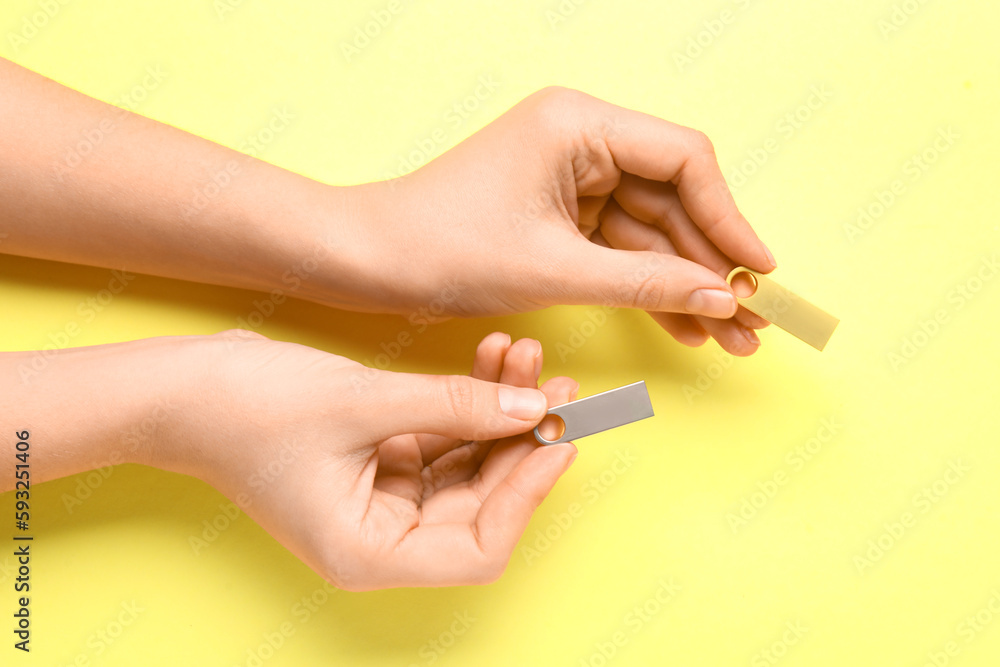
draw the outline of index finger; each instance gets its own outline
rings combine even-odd
[[[622,170],[647,179],[675,183],[682,204],[694,222],[717,247],[735,262],[766,273],[776,267],[772,256],[739,210],[721,172],[712,143],[704,133],[646,114],[615,106],[611,122],[607,124],[604,139],[616,165]]]

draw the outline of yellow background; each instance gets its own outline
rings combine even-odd
[[[246,517],[239,517],[197,556],[188,542],[219,514],[225,498],[200,482],[154,470],[122,466],[105,479],[78,475],[36,489],[32,654],[25,661],[4,629],[0,664],[249,665],[264,646],[265,665],[848,665],[997,664],[1000,569],[997,338],[1000,278],[976,282],[1000,249],[996,180],[1000,5],[982,0],[797,2],[509,2],[409,1],[350,63],[342,49],[387,1],[345,3],[185,0],[134,3],[73,0],[42,19],[43,1],[5,0],[0,15],[0,54],[95,97],[113,102],[141,83],[146,67],[161,67],[167,77],[135,110],[237,149],[266,126],[278,108],[295,119],[260,152],[261,158],[329,183],[350,184],[385,178],[440,127],[433,154],[442,153],[540,86],[560,84],[701,129],[711,135],[740,206],[779,260],[777,279],[843,320],[823,354],[771,327],[757,356],[733,361],[713,343],[692,351],[673,342],[641,313],[619,312],[591,329],[595,309],[574,306],[494,320],[452,321],[430,327],[391,366],[396,371],[466,372],[476,341],[494,329],[540,339],[548,355],[544,375],[572,374],[586,395],[644,378],[650,388],[657,418],[580,441],[580,458],[537,513],[501,582],[487,587],[332,594],[308,616],[295,606],[305,596],[327,597],[319,579]],[[82,326],[72,345],[220,331],[250,313],[255,293],[139,276],[91,322],[82,321],[76,306],[108,285],[109,271],[2,256],[3,349],[37,349],[73,320]],[[297,301],[284,304],[260,331],[369,362],[408,324],[399,317],[348,314]],[[848,234],[860,208],[872,210],[897,178],[905,189],[861,234]],[[9,627],[15,597],[7,555],[0,557],[0,629]],[[447,111],[474,93],[481,76],[498,83],[459,124],[448,122]],[[115,627],[125,603],[142,609],[109,645],[97,637]],[[270,653],[265,638],[288,622],[295,632]],[[655,600],[661,580],[681,588],[668,602]],[[928,336],[920,326],[940,311],[947,320]],[[915,174],[909,160],[926,152],[933,164]],[[816,454],[800,467],[795,449],[811,445]],[[45,23],[24,44],[25,20]],[[935,137],[950,130],[958,138],[935,149]],[[64,498],[91,493],[69,513]],[[586,341],[561,359],[556,347],[581,341]],[[800,114],[791,133],[783,118]],[[652,610],[640,623],[632,609]]]

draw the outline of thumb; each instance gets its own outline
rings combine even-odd
[[[372,387],[372,396],[377,399],[377,411],[366,423],[369,435],[375,430],[378,439],[408,433],[427,433],[467,440],[483,440],[511,436],[531,430],[542,420],[548,407],[545,395],[538,389],[511,386],[484,381],[466,376],[450,376],[397,373],[382,371]]]
[[[634,308],[655,312],[675,312],[725,319],[736,315],[737,301],[731,288],[723,278],[703,265],[672,255],[648,251],[633,251],[608,248],[582,240],[567,247],[563,256],[554,258],[548,271],[559,271],[554,280],[562,289],[565,303],[606,305]],[[551,283],[553,277],[550,273],[548,278]]]

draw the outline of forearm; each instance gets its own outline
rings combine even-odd
[[[37,483],[91,469],[128,462],[153,463],[164,457],[164,444],[175,442],[171,435],[184,414],[193,388],[199,385],[199,364],[191,363],[194,337],[174,337],[45,352],[17,352],[0,354],[0,440],[0,454],[3,458],[0,492],[14,488],[15,444],[28,433],[30,480]]]
[[[0,143],[0,197],[6,202],[0,213],[0,232],[7,234],[0,249],[5,253],[114,268],[214,284],[262,290],[294,287],[310,275],[300,267],[319,257],[327,266],[344,265],[344,274],[350,273],[348,251],[352,241],[344,223],[365,215],[357,189],[327,186],[187,133],[87,97],[0,58],[0,120],[5,128]],[[312,293],[304,289],[300,296],[317,299],[336,290],[329,285]]]

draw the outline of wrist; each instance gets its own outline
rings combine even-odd
[[[389,301],[397,290],[394,284],[399,267],[392,267],[391,239],[384,238],[382,232],[386,226],[385,210],[392,192],[382,182],[353,186],[324,186],[309,202],[302,202],[294,240],[295,246],[279,277],[276,297],[293,296],[325,305],[354,311],[371,312],[390,312],[394,310]]]
[[[194,407],[204,402],[211,389],[212,363],[205,349],[209,336],[175,336],[149,339],[125,343],[132,349],[124,350],[117,364],[139,381],[128,401],[120,406],[123,413],[123,423],[119,426],[117,438],[110,438],[115,458],[159,468],[196,475],[200,473],[200,458],[187,451],[186,433],[190,428],[190,417]]]
[[[38,453],[32,464],[32,479],[40,482],[106,466],[132,462],[155,465],[170,440],[168,436],[183,413],[183,401],[198,380],[197,371],[184,361],[190,338],[174,337],[69,349],[46,353],[36,352],[8,353],[0,358],[6,380],[0,387],[0,397],[6,405],[17,405],[17,414],[0,415],[0,423],[6,431],[29,431]]]

